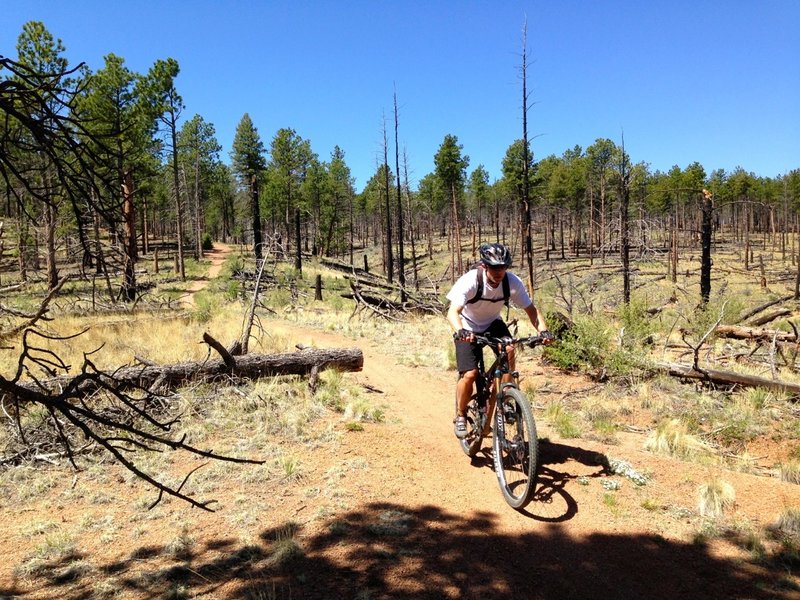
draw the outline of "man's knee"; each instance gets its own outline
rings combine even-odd
[[[466,384],[470,385],[474,383],[477,377],[478,369],[473,369],[468,371],[461,373],[461,380]]]

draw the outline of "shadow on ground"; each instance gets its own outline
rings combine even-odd
[[[339,516],[320,533],[311,534],[292,524],[257,533],[258,542],[245,547],[234,539],[220,539],[192,546],[179,555],[154,546],[134,549],[128,560],[107,564],[93,564],[91,557],[71,557],[56,564],[44,565],[36,576],[0,590],[1,598],[96,598],[104,589],[112,595],[149,599],[202,597],[226,599],[432,598],[662,598],[779,599],[797,598],[800,591],[787,576],[789,564],[745,562],[713,556],[704,544],[675,543],[658,537],[600,534],[574,539],[557,523],[544,524],[535,531],[518,534],[499,532],[493,515],[481,513],[460,516],[432,506],[413,509],[390,503],[378,503]]]
[[[519,511],[534,520],[542,522],[557,523],[570,520],[578,513],[577,501],[565,490],[568,481],[577,477],[562,466],[570,462],[578,463],[594,469],[591,473],[582,477],[599,477],[610,474],[607,456],[600,453],[574,446],[556,443],[543,438],[539,442],[539,463],[536,486],[532,503]],[[484,447],[472,460],[472,466],[494,470],[494,464],[491,447]]]

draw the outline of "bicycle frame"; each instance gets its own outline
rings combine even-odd
[[[519,339],[509,338],[505,339],[499,338],[490,338],[482,336],[476,336],[476,340],[482,345],[491,347],[495,353],[495,360],[488,369],[484,369],[482,364],[479,364],[479,377],[484,383],[483,389],[477,390],[479,394],[479,400],[488,400],[494,391],[495,396],[508,386],[518,387],[517,382],[519,375],[519,371],[510,371],[509,352],[507,347],[524,343],[529,340],[539,338],[525,338]],[[501,382],[504,374],[511,374],[511,381]]]
[[[518,388],[519,371],[510,371],[508,347],[527,344],[532,347],[541,344],[543,340],[540,336],[534,336],[522,338],[496,338],[478,335],[474,338],[479,345],[491,347],[495,354],[495,360],[488,369],[484,367],[484,360],[482,356],[478,365],[478,375],[476,379],[476,400],[480,409],[479,420],[476,424],[476,429],[482,432],[492,416],[486,409],[488,403],[494,394],[496,400],[503,390],[509,387]],[[511,380],[503,383],[502,379],[505,374],[511,374]]]

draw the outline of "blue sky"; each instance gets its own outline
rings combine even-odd
[[[236,126],[245,112],[250,114],[267,148],[278,129],[289,126],[308,141],[321,160],[328,160],[335,145],[340,145],[360,191],[381,160],[384,117],[389,130],[390,164],[394,171],[393,92],[398,92],[400,146],[407,154],[411,186],[434,169],[433,158],[446,134],[456,135],[470,161],[469,172],[481,163],[494,179],[500,177],[504,152],[522,133],[521,51],[523,26],[527,18],[529,131],[536,160],[579,145],[585,148],[601,137],[624,142],[631,159],[662,171],[699,161],[708,172],[720,168],[730,171],[739,166],[758,175],[775,177],[800,166],[800,0],[524,1],[234,1],[5,0],[0,19],[0,54],[14,58],[23,22],[40,19],[64,44],[71,64],[85,61],[93,71],[103,67],[103,56],[112,52],[124,58],[129,69],[143,73],[159,58],[175,57],[182,69],[176,84],[185,101],[184,119],[199,114],[214,125],[227,163]]]

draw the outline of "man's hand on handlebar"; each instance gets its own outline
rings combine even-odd
[[[454,339],[460,341],[466,341],[471,342],[475,340],[474,332],[462,328],[453,334]]]
[[[549,345],[553,343],[555,339],[554,335],[550,332],[547,329],[538,333],[538,335],[532,338],[528,338],[529,341],[527,343],[532,349],[539,345]]]

